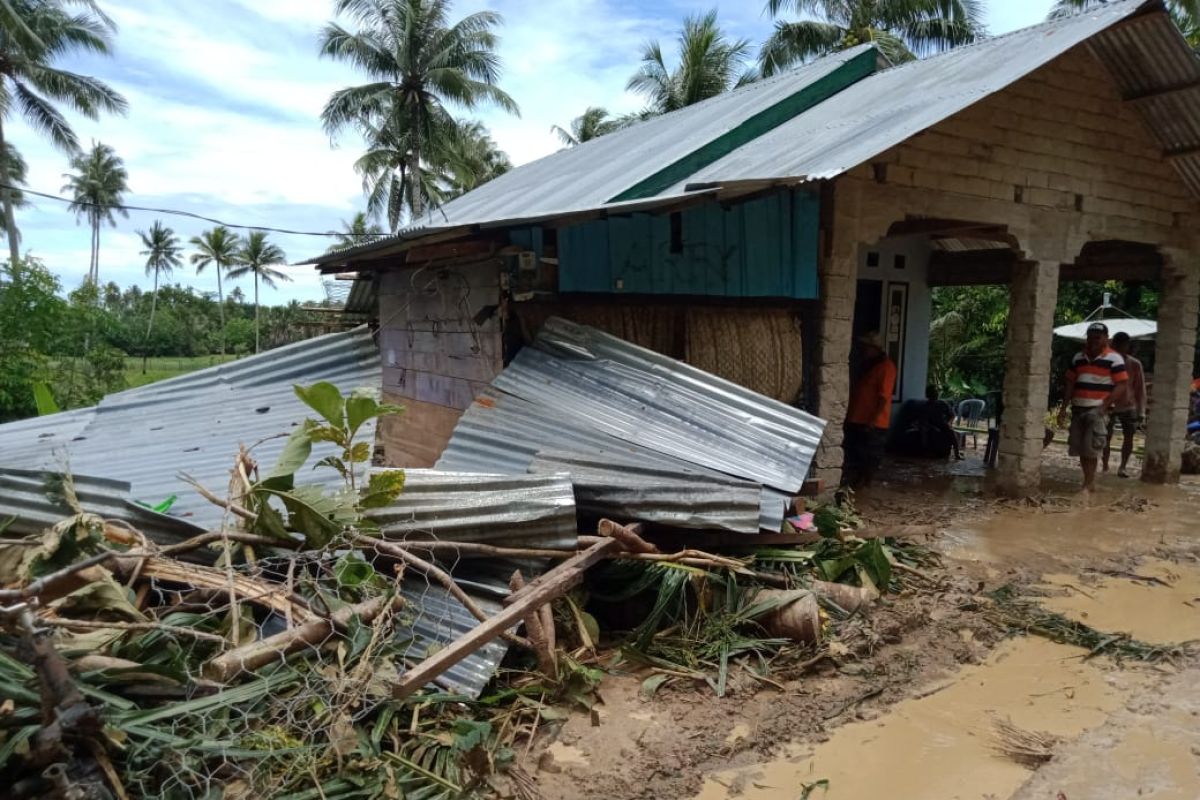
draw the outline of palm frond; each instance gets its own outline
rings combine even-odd
[[[831,23],[811,21],[777,22],[773,32],[761,48],[759,59],[760,71],[764,77],[769,77],[796,65],[839,49],[847,33],[844,28]]]

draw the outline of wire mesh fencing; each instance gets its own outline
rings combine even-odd
[[[399,675],[475,624],[476,619],[432,573],[413,569],[392,553],[338,543],[325,548],[257,557],[248,536],[211,535],[203,547],[175,554],[133,538],[126,528],[81,514],[45,534],[0,549],[0,572],[13,589],[0,591],[0,777],[9,779],[13,797],[74,797],[78,787],[94,787],[96,797],[213,798],[455,797],[464,793],[490,771],[496,748],[485,747],[493,730],[467,706],[491,676],[505,649],[500,641],[440,679],[441,686],[406,701],[395,696]]]

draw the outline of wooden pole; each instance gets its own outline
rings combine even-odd
[[[620,543],[613,538],[596,544],[546,573],[509,598],[511,603],[502,611],[464,636],[425,659],[402,676],[394,689],[394,696],[403,700],[427,684],[529,615],[532,611],[562,595],[581,580],[585,571],[607,555],[620,549]]]

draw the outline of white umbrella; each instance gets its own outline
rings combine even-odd
[[[1128,334],[1131,339],[1135,340],[1155,337],[1157,330],[1157,322],[1150,320],[1131,318],[1113,318],[1102,320],[1090,320],[1058,327],[1053,330],[1055,335],[1064,338],[1079,341],[1085,341],[1088,327],[1098,321],[1104,323],[1108,328],[1110,337],[1122,332]]]

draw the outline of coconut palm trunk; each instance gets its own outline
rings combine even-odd
[[[257,355],[260,351],[260,317],[259,294],[259,274],[255,271],[254,288],[255,318],[255,352]]]
[[[216,271],[218,282],[218,295],[219,301],[218,305],[219,313],[219,320],[221,328],[220,337],[220,353],[223,357],[226,352],[226,328],[224,310],[224,305],[222,281],[222,275],[223,265],[217,262]]]
[[[3,206],[4,220],[10,251],[10,264],[13,274],[16,274],[19,257],[19,236],[16,228],[12,197],[11,180],[6,159],[0,158],[0,182],[3,186],[1,190],[3,197]],[[0,114],[0,152],[4,152],[6,145],[3,127],[3,118]]]

